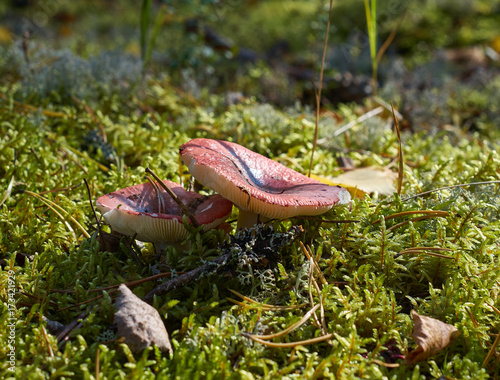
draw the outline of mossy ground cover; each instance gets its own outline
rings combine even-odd
[[[209,275],[154,300],[153,304],[164,318],[175,351],[169,356],[153,348],[135,355],[116,336],[113,324],[115,289],[123,282],[141,298],[166,278],[149,277],[168,272],[171,278],[197,267],[220,254],[230,239],[219,230],[203,234],[191,228],[189,250],[169,248],[159,258],[151,244],[138,245],[124,238],[113,253],[99,247],[96,221],[89,199],[144,181],[146,166],[165,179],[188,183],[190,178],[178,155],[179,146],[196,136],[234,141],[306,174],[312,150],[314,116],[307,105],[272,106],[250,97],[233,104],[211,84],[186,75],[199,91],[189,92],[176,74],[159,70],[162,57],[156,56],[145,70],[137,57],[121,51],[97,51],[95,41],[80,47],[80,53],[36,41],[28,46],[29,60],[24,56],[21,41],[2,46],[0,116],[0,171],[1,337],[2,347],[15,347],[15,363],[9,363],[7,349],[2,350],[0,367],[3,378],[262,378],[479,379],[498,378],[500,369],[498,349],[491,351],[500,330],[500,220],[498,129],[499,87],[494,66],[485,69],[492,80],[450,82],[448,72],[430,70],[440,65],[433,60],[415,69],[410,88],[395,79],[408,74],[394,68],[380,95],[406,111],[402,122],[403,174],[401,194],[365,196],[315,219],[298,218],[271,222],[274,234],[281,236],[300,224],[305,234],[274,251],[279,259],[272,265],[251,262]],[[388,110],[334,137],[335,130],[378,106],[372,98],[362,102],[332,105],[321,115],[318,147],[314,156],[313,173],[326,178],[341,173],[337,158],[349,158],[356,167],[373,165],[397,170],[398,138]],[[404,365],[400,357],[414,348],[410,310],[453,325],[462,333],[446,350],[414,366]],[[270,346],[252,341],[247,334],[275,334],[300,320],[315,304],[323,305],[315,316],[295,330],[271,341],[278,344],[306,341],[326,333],[335,335],[327,341],[290,347]],[[74,327],[59,343],[46,319]],[[273,68],[255,65],[246,72],[256,73],[252,87],[260,89],[262,76]],[[419,93],[419,70],[433,77],[432,85]],[[309,247],[321,274],[313,269],[300,244]],[[195,48],[193,57],[207,63],[224,58],[201,56]],[[296,13],[305,5],[295,1],[288,9]],[[246,254],[251,255],[256,242],[249,239]],[[425,250],[408,251],[414,247],[438,248],[442,251]],[[230,289],[254,301],[239,299]],[[480,14],[486,3],[476,2]],[[261,6],[274,7],[274,2],[262,2]],[[134,21],[129,12],[123,23]],[[74,38],[63,43],[72,46]],[[394,369],[386,364],[399,363]]]

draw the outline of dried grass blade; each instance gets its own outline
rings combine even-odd
[[[307,247],[300,241],[298,242],[300,243],[302,250],[303,248],[304,253],[308,260],[312,260],[312,266],[316,272],[321,281],[323,285],[327,284],[327,282],[322,273],[319,267],[319,266],[313,256],[312,252],[309,247],[305,248]]]
[[[362,115],[356,119],[348,123],[341,127],[333,133],[333,137],[336,137],[343,133],[347,131],[359,123],[360,123],[383,112],[384,108],[380,106]]]
[[[194,227],[197,228],[200,226],[190,210],[189,209],[177,196],[169,187],[165,185],[161,179],[148,167],[145,170],[147,173],[152,175],[153,177],[158,183],[180,207],[191,222]]]
[[[95,379],[98,380],[100,379],[100,349],[98,348],[97,350],[95,362]]]
[[[293,331],[304,324],[316,311],[320,306],[320,304],[316,305],[310,310],[297,322],[291,325],[285,329],[278,333],[266,335],[258,335],[257,337],[262,340],[269,340],[271,339],[280,337],[285,335]]]
[[[312,257],[310,257],[309,262],[309,270],[308,287],[308,291],[310,303],[312,305],[314,305],[314,300],[312,292],[312,289],[313,283],[316,284],[316,290],[319,298],[321,293],[319,289],[319,288],[314,280],[313,271],[314,273],[314,262]],[[322,328],[321,324],[316,315],[314,313],[314,321],[317,327],[320,329]]]
[[[101,164],[90,157],[75,149],[67,145],[64,146],[60,148],[60,149],[68,154],[68,156],[72,156],[65,150],[67,150],[76,155],[82,158],[84,158],[99,167],[102,171],[107,172],[109,171],[109,168]]]
[[[322,292],[319,287],[318,283],[316,281],[313,276],[312,280],[319,297],[320,312],[321,328],[324,336],[327,332],[326,321],[325,316],[325,312],[323,300],[323,296]]]
[[[401,194],[403,180],[404,174],[404,160],[402,147],[402,143],[399,125],[398,119],[396,116],[393,106],[391,102],[391,108],[394,121],[398,139],[399,146],[398,155],[399,166],[398,175],[398,180],[397,193],[399,197]]]
[[[420,251],[424,250],[437,251],[452,251],[452,249],[445,248],[439,247],[425,247],[421,246],[423,247],[414,247],[406,249],[400,252],[400,254],[407,253],[409,253],[413,251]]]
[[[441,216],[449,216],[449,213],[445,211],[433,210],[420,210],[416,211],[407,211],[401,212],[387,216],[386,215],[385,220],[388,220],[403,216],[413,215],[420,214],[432,215]],[[378,220],[374,222],[371,224],[376,224],[381,222]]]
[[[487,302],[485,302],[487,305],[491,307],[493,311],[495,311],[499,316],[500,314],[500,310],[496,308],[496,307],[491,304]]]
[[[398,363],[387,363],[374,359],[372,359],[371,362],[375,364],[383,366],[387,368],[397,368],[401,365]]]
[[[245,301],[258,305],[253,308],[261,308],[267,311],[282,311],[293,310],[301,308],[309,305],[305,303],[297,305],[281,306],[272,305],[268,304],[260,303],[232,289],[227,289],[231,292]],[[248,308],[252,308],[252,305],[241,304]],[[232,300],[232,302],[239,303],[239,301]],[[232,299],[226,298],[230,300]]]
[[[444,217],[448,215],[438,214],[430,214],[424,216],[413,218],[412,219],[401,222],[387,229],[388,232],[400,227],[411,222],[415,222],[428,219],[431,219],[435,217]]]
[[[41,112],[44,116],[51,117],[67,117],[68,115],[64,113],[60,112],[41,109],[31,105],[14,100],[13,101],[14,105],[18,106],[32,112]],[[0,98],[6,99],[7,97],[2,93],[0,93]]]
[[[500,333],[498,333],[496,338],[482,365],[482,366],[484,369],[491,358],[491,357],[495,355],[496,348],[499,346],[500,342]]]
[[[436,251],[447,252],[452,251],[451,249],[438,247],[414,247],[403,250],[394,256],[395,258],[405,254],[426,253],[435,256],[450,259],[452,259],[452,257],[444,255],[436,254],[437,253],[427,252],[428,251]]]
[[[404,254],[409,254],[414,253],[412,254],[419,253],[423,253],[428,255],[437,257],[441,258],[450,259],[456,259],[453,257],[441,254],[436,253],[431,251],[428,251],[428,247],[427,249],[419,250],[405,250],[400,252],[393,257],[398,257]]]
[[[76,241],[77,238],[72,227],[69,224],[66,218],[61,215],[56,209],[60,210],[63,213],[80,229],[86,238],[90,238],[90,236],[83,226],[75,219],[65,210],[60,206],[44,197],[36,193],[32,192],[28,190],[23,190],[23,192],[28,194],[36,198],[42,202],[54,212],[55,212],[58,217],[63,221],[73,234]]]
[[[11,179],[7,188],[6,192],[4,196],[0,202],[0,207],[5,203],[8,198],[9,198],[13,188],[14,182],[14,174],[11,178]]]
[[[42,324],[41,329],[42,333],[45,341],[47,345],[47,347],[49,354],[50,358],[53,358],[54,356],[54,354],[51,346],[49,340],[45,327]]]
[[[264,340],[259,339],[258,336],[252,334],[244,333],[243,335],[251,339],[256,342],[263,344],[270,347],[279,348],[291,348],[296,347],[300,345],[304,346],[321,342],[331,339],[336,335],[332,334],[324,335],[319,337],[301,341],[286,343],[278,343],[268,342]]]
[[[316,94],[316,105],[315,126],[314,133],[313,144],[308,175],[310,177],[311,175],[313,163],[314,154],[317,146],[318,135],[319,131],[319,121],[321,98],[322,86],[324,69],[328,39],[329,32],[330,26],[330,22],[333,6],[333,0],[330,0],[329,4],[329,8],[327,24],[324,41],[323,52],[321,64],[320,75],[318,86],[318,90]]]
[[[81,181],[80,183],[67,187],[63,188],[59,188],[45,191],[37,193],[39,194],[37,195],[42,195],[47,194],[61,192],[66,192],[74,189],[77,188],[82,185]],[[85,178],[84,181],[85,183]]]

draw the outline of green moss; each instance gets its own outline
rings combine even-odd
[[[170,358],[153,351],[134,357],[123,344],[103,343],[113,320],[112,293],[91,290],[148,277],[156,265],[145,247],[142,267],[126,248],[116,253],[100,252],[95,238],[87,239],[72,221],[64,222],[35,198],[19,190],[42,192],[56,190],[45,194],[90,230],[93,218],[84,186],[65,189],[89,179],[94,197],[124,186],[142,182],[143,166],[150,166],[165,178],[179,179],[178,146],[192,137],[203,136],[234,140],[286,163],[295,162],[299,170],[307,168],[311,128],[294,114],[255,104],[239,105],[217,114],[198,106],[195,119],[189,118],[189,107],[181,109],[175,118],[121,113],[123,106],[114,102],[107,114],[94,110],[124,167],[121,171],[112,165],[106,172],[89,158],[104,162],[98,150],[83,151],[82,157],[64,153],[69,146],[79,150],[89,127],[73,121],[89,119],[84,107],[58,109],[73,117],[40,117],[35,124],[36,113],[19,113],[17,106],[4,107],[1,157],[3,189],[14,175],[14,188],[1,208],[1,244],[7,264],[2,272],[2,298],[6,299],[8,269],[16,272],[16,375],[42,379],[51,376],[94,376],[98,351],[100,375],[109,378],[129,376],[209,377],[284,376],[329,376],[378,378],[431,373],[456,377],[463,373],[485,376],[493,370],[480,368],[498,325],[498,317],[489,306],[498,300],[498,213],[500,201],[495,184],[445,190],[409,200],[395,198],[354,200],[351,209],[339,208],[325,215],[329,219],[356,219],[360,222],[338,226],[297,219],[307,231],[305,242],[317,253],[318,263],[328,283],[318,295],[313,289],[315,302],[322,298],[327,331],[336,333],[330,344],[322,343],[294,350],[268,348],[247,339],[241,332],[274,333],[297,321],[305,311],[269,312],[239,308],[226,301],[229,287],[268,303],[295,304],[309,301],[309,265],[295,245],[282,252],[280,268],[246,282],[211,276],[154,301],[156,306],[166,315],[175,350]],[[498,156],[494,147],[475,136],[459,138],[444,135],[427,137],[418,134],[404,138],[406,165],[403,197],[446,185],[498,179]],[[463,334],[446,352],[412,369],[403,367],[391,370],[373,363],[390,344],[404,352],[412,347],[409,311],[410,307],[456,326]],[[391,132],[370,136],[362,125],[351,130],[351,141],[369,152],[352,154],[354,159],[364,161],[366,153],[388,164],[398,144]],[[201,264],[203,259],[217,254],[217,240],[205,235],[182,260],[174,250],[167,259],[177,270],[188,270]],[[65,345],[57,344],[40,316],[68,324],[83,313],[87,317]],[[417,221],[394,227],[407,218],[387,218],[395,213],[430,209],[450,212],[448,217]],[[335,172],[335,152],[319,148],[315,170],[318,174]],[[451,260],[420,254],[397,254],[413,246],[448,247]],[[320,331],[312,324],[308,323],[281,339],[283,343],[315,338]],[[133,289],[144,296],[155,284],[147,283]],[[35,256],[19,264],[15,256],[21,253]],[[7,323],[8,312],[4,306],[1,323]],[[102,294],[99,301],[84,302]],[[206,128],[198,130],[201,120]]]

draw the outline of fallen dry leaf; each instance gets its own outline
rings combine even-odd
[[[122,284],[118,289],[120,294],[115,303],[116,311],[114,319],[114,323],[117,328],[117,335],[124,338],[126,343],[133,352],[139,352],[149,346],[155,345],[163,351],[171,352],[172,348],[169,339],[165,326],[157,310],[134,295],[126,285]]]
[[[359,198],[363,198],[365,194],[368,194],[376,192],[382,195],[392,195],[396,190],[393,183],[397,177],[397,173],[385,168],[377,167],[365,167],[351,170],[336,177],[327,178],[318,176],[310,176],[313,178],[330,185],[339,185],[345,188],[350,192],[352,196],[356,196]]]
[[[455,327],[451,325],[430,317],[423,316],[412,310],[411,314],[414,322],[414,330],[412,336],[418,345],[418,347],[407,355],[405,360],[407,364],[411,365],[424,360],[444,349],[456,339],[460,333]]]

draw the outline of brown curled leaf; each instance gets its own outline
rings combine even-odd
[[[165,326],[157,310],[133,294],[128,287],[123,284],[118,288],[120,295],[116,301],[115,306],[117,310],[114,319],[114,323],[117,328],[117,335],[121,337],[125,338],[125,342],[133,352],[139,352],[149,346],[156,345],[161,351],[171,352],[172,348],[169,339]]]
[[[454,341],[461,333],[453,326],[433,318],[423,316],[412,310],[412,316],[414,323],[414,330],[412,336],[418,345],[418,347],[407,355],[405,360],[407,364],[412,365],[418,362],[423,361],[441,351]]]

